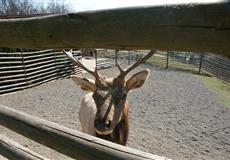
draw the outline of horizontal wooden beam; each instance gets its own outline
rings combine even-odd
[[[87,160],[97,160],[101,159],[112,160],[169,160],[169,159],[133,149],[113,143],[73,130],[67,128],[51,122],[41,119],[35,117],[13,109],[0,105],[0,124],[8,128],[40,143],[56,150],[64,154],[73,158]]]
[[[74,13],[30,18],[12,19],[0,19],[0,47],[33,48],[106,48],[129,49],[145,49],[168,50],[183,51],[206,52],[211,52],[217,54],[221,54],[230,57],[230,2],[223,2],[225,3],[197,4],[171,5],[129,8]]]
[[[49,160],[49,159],[42,156],[34,152],[29,150],[28,148],[24,147],[23,146],[8,138],[6,136],[0,135],[0,154],[9,159],[10,160]]]

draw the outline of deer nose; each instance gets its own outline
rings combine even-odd
[[[106,128],[110,128],[111,126],[111,120],[110,120],[106,121],[105,125],[106,123]]]
[[[110,128],[111,126],[111,120],[108,120],[98,119],[96,120],[95,121],[95,127],[99,130],[105,130]]]

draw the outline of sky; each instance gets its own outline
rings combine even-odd
[[[70,5],[74,11],[82,11],[93,10],[113,8],[125,7],[138,6],[157,5],[173,4],[184,3],[209,3],[218,2],[218,0],[66,0],[66,4],[70,4]]]

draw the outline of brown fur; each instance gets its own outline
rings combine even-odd
[[[96,134],[97,137],[110,141],[116,143],[123,145],[126,145],[128,139],[129,131],[129,122],[128,117],[129,119],[128,114],[129,110],[128,108],[128,104],[126,103],[121,120],[116,126],[112,133],[108,135],[102,135]]]

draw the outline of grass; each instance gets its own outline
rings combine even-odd
[[[190,64],[183,63],[178,61],[172,60],[169,59],[169,64],[168,68],[174,70],[186,71],[187,72],[198,73],[198,67]],[[148,60],[147,59],[147,63],[151,64],[152,65],[157,66],[161,68],[166,68],[166,55],[162,54],[161,55],[157,54],[155,55]]]
[[[214,93],[222,104],[227,107],[230,107],[230,83],[226,82],[225,82],[214,77],[202,76],[198,76],[202,81],[205,86]]]

